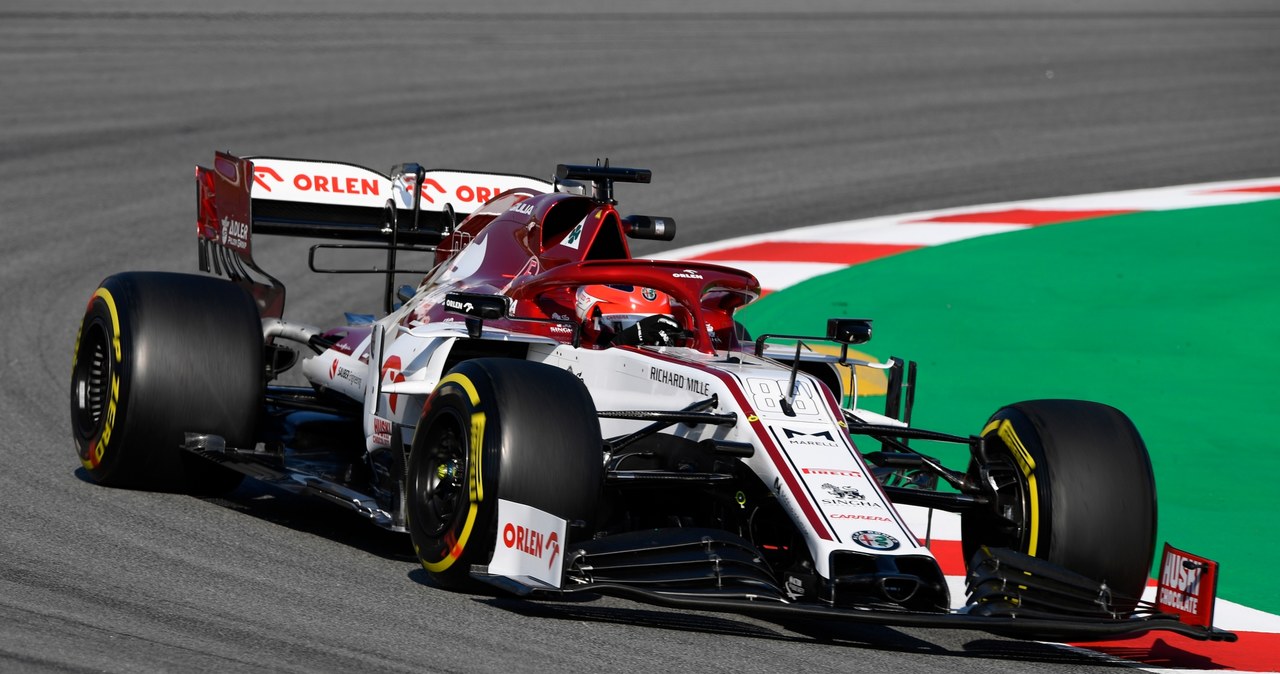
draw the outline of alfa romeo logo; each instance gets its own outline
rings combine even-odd
[[[878,531],[863,530],[855,532],[852,536],[852,540],[856,543],[864,547],[876,550],[883,550],[885,551],[897,549],[900,545],[899,541],[892,536]]]

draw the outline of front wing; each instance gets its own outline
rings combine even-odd
[[[1229,631],[1182,622],[1174,615],[1143,604],[1130,616],[1110,612],[1106,586],[1040,560],[1013,551],[983,548],[975,557],[966,581],[971,604],[960,610],[912,611],[873,601],[837,605],[828,601],[792,600],[748,542],[719,530],[682,528],[618,534],[566,546],[559,586],[519,576],[492,573],[487,565],[472,567],[473,578],[520,596],[552,599],[587,593],[617,596],[677,609],[729,612],[769,619],[807,619],[882,626],[980,630],[1007,637],[1052,641],[1093,641],[1136,636],[1153,631],[1170,631],[1200,640],[1235,642],[1238,636]]]

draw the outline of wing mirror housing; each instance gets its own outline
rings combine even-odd
[[[872,319],[830,318],[827,323],[826,339],[849,345],[857,345],[869,342],[872,336]]]
[[[467,315],[466,324],[469,336],[473,339],[479,339],[482,335],[483,321],[504,318],[509,315],[510,305],[510,298],[504,296],[472,293],[448,293],[445,297],[444,304],[446,311]]]
[[[507,317],[511,300],[507,297],[498,295],[467,293],[448,293],[445,298],[445,307],[448,311],[482,319],[497,319]]]

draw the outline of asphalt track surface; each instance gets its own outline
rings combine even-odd
[[[612,161],[654,169],[654,185],[618,189],[625,208],[677,217],[684,245],[772,229],[970,203],[1280,174],[1275,132],[1280,125],[1280,9],[1269,3],[1094,2],[1082,4],[1006,2],[884,4],[806,3],[775,13],[767,2],[656,3],[640,13],[567,0],[432,7],[326,1],[260,9],[257,3],[108,2],[79,4],[17,1],[0,4],[0,274],[3,278],[0,406],[0,671],[275,671],[827,671],[1071,671],[1104,665],[1082,654],[970,632],[790,626],[720,614],[682,614],[618,600],[536,605],[442,591],[427,584],[404,541],[322,505],[247,485],[223,500],[105,489],[82,480],[69,433],[66,398],[72,344],[85,301],[104,275],[131,269],[195,270],[193,166],[217,150],[345,160],[385,169],[394,162],[548,175],[556,162]],[[258,241],[257,258],[291,287],[287,317],[323,323],[378,306],[376,281],[342,284],[306,273],[303,241]]]

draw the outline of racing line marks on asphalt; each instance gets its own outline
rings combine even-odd
[[[1125,214],[1135,212],[1131,210],[1049,210],[1019,208],[995,211],[982,211],[939,216],[912,222],[934,222],[993,223],[1016,224],[1036,226]]]

